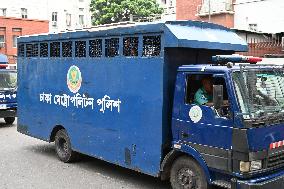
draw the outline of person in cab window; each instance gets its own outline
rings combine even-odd
[[[202,87],[198,89],[194,96],[194,103],[197,105],[206,105],[211,106],[213,105],[212,100],[213,102],[213,82],[211,77],[205,77],[201,79],[202,85]]]

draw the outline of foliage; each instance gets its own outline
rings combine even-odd
[[[160,8],[156,1],[157,0],[92,0],[90,6],[92,13],[92,21],[94,25],[105,24],[113,23],[116,22],[129,21],[130,19],[130,15],[134,15],[136,17],[149,17],[150,15],[157,14],[162,14],[163,10],[164,9]]]

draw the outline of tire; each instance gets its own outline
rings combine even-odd
[[[173,189],[208,189],[211,187],[210,186],[207,182],[205,175],[203,171],[197,162],[191,158],[184,156],[181,157],[175,160],[172,166],[170,176],[170,181]]]
[[[76,153],[72,150],[71,145],[70,139],[65,129],[62,129],[58,131],[55,136],[55,147],[56,153],[59,159],[63,162],[68,163],[74,161],[76,158]]]
[[[14,123],[15,119],[15,117],[5,117],[4,119],[7,125],[8,124],[10,125]]]

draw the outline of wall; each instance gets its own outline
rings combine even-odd
[[[208,0],[177,0],[177,15],[176,13],[177,20],[194,20],[205,21],[209,21]],[[234,1],[230,0],[211,0],[211,22],[225,26],[230,28],[234,27],[234,15],[232,3]]]
[[[234,21],[235,28],[243,30],[249,30],[249,24],[257,24],[257,31],[268,33],[274,33],[283,32],[284,18],[284,0],[237,0],[234,6],[235,12],[235,23]]]
[[[0,52],[1,54],[5,54],[8,56],[9,62],[10,63],[16,63],[17,49],[17,47],[13,47],[13,35],[18,35],[16,36],[24,35],[28,35],[42,33],[46,33],[49,31],[48,22],[49,21],[39,20],[24,19],[5,17],[0,17],[0,24],[1,22],[0,29],[0,35],[4,35],[5,40],[5,44],[4,48],[0,48]]]

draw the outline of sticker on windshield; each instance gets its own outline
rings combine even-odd
[[[189,114],[189,116],[191,120],[195,123],[199,122],[201,120],[202,116],[202,111],[200,107],[198,106],[194,106],[190,109]]]
[[[80,70],[77,66],[74,65],[70,67],[67,74],[67,83],[69,90],[73,93],[77,93],[80,89],[82,81],[82,78]]]

